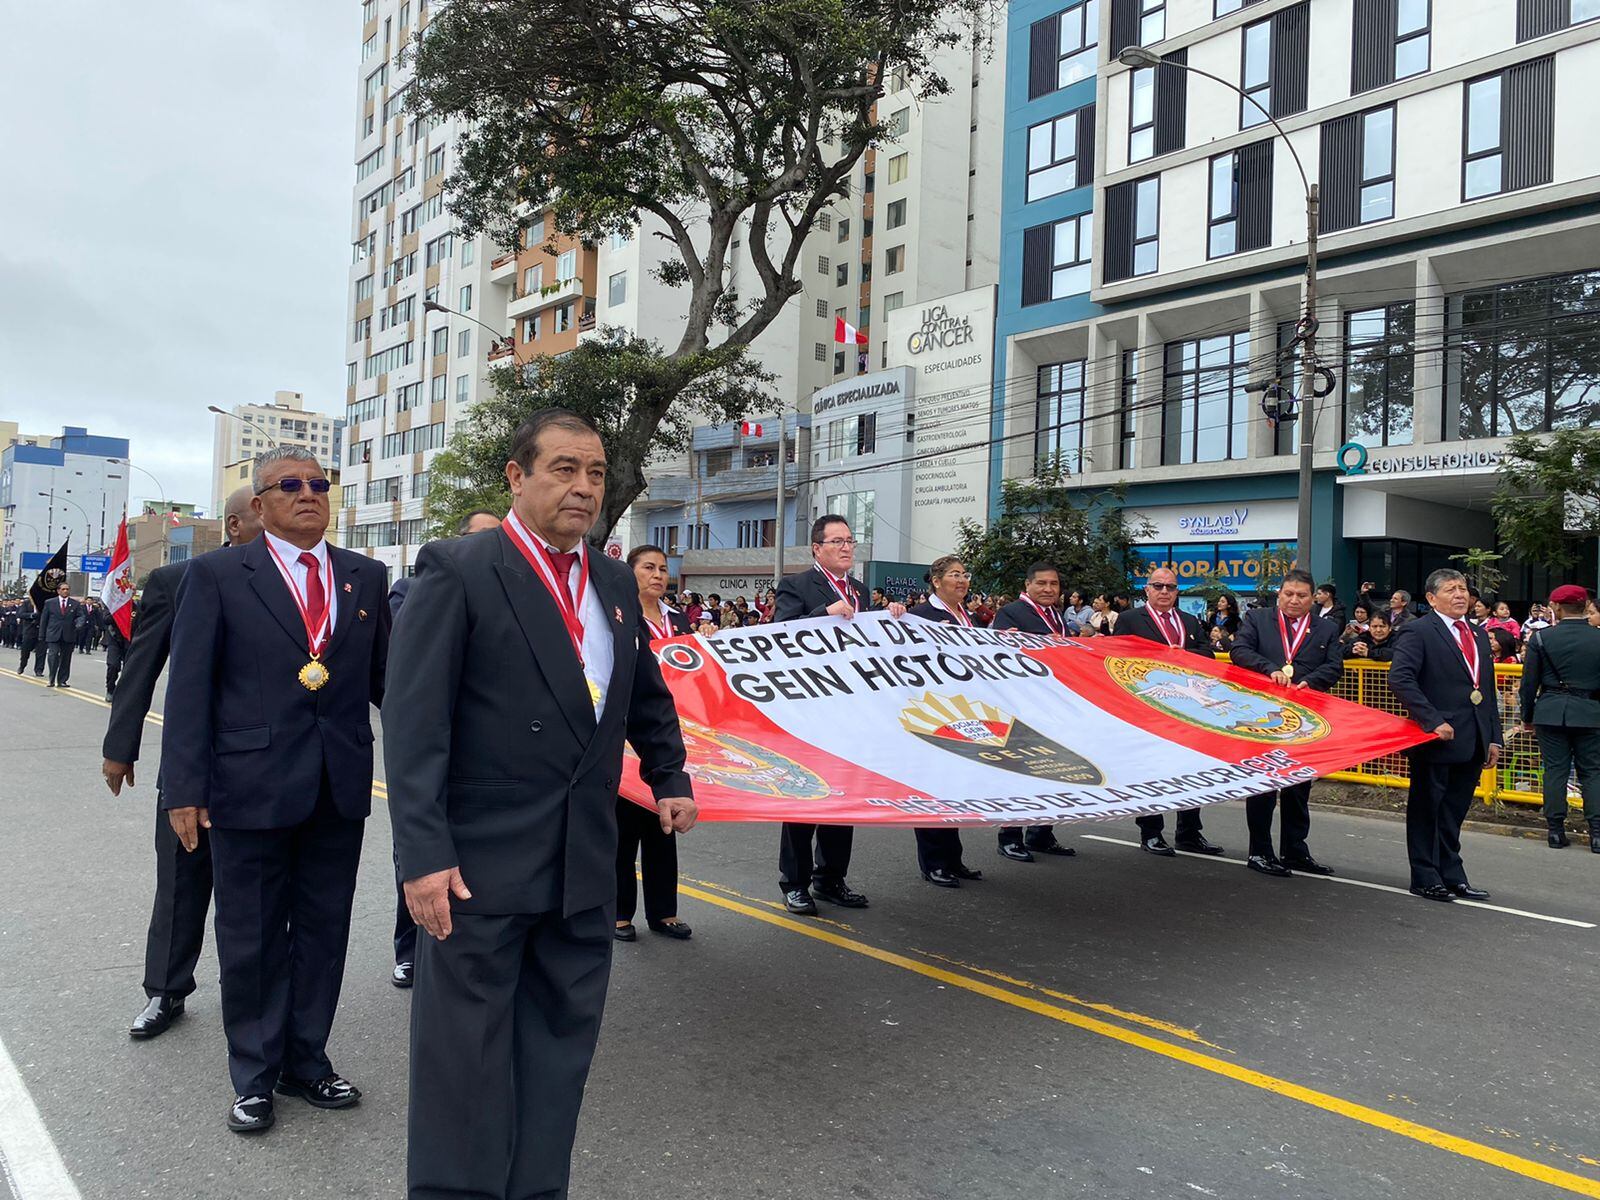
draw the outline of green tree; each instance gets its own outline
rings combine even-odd
[[[1463,553],[1449,556],[1451,562],[1459,563],[1470,584],[1484,597],[1494,594],[1505,580],[1505,574],[1495,565],[1505,556],[1473,546]]]
[[[608,328],[564,355],[535,357],[521,371],[504,366],[491,374],[492,395],[476,404],[432,464],[432,481],[424,509],[432,537],[452,533],[463,516],[480,507],[502,513],[510,502],[505,473],[515,431],[533,410],[563,406],[590,418],[600,430],[610,466],[607,501],[620,492],[634,497],[643,489],[642,466],[652,452],[677,453],[688,447],[691,411],[717,421],[735,419],[762,395],[773,377],[748,362],[738,350],[725,347],[670,361],[654,342]],[[664,418],[648,431],[635,419],[637,408],[650,403],[669,390],[680,403],[663,407]],[[592,536],[600,543],[615,520],[603,521]]]
[[[1518,434],[1510,439],[1502,455],[1492,507],[1502,545],[1522,561],[1556,570],[1569,567],[1576,561],[1576,540],[1600,531],[1600,429],[1580,429],[1542,435]]]
[[[514,245],[529,214],[553,213],[557,232],[591,242],[644,225],[669,245],[656,278],[689,294],[677,345],[626,357],[639,374],[616,375],[611,404],[624,412],[605,504],[593,537],[601,540],[643,488],[645,454],[672,436],[674,407],[707,390],[752,406],[763,398],[753,387],[728,391],[715,381],[745,370],[746,349],[801,291],[801,253],[822,212],[848,194],[852,172],[871,144],[894,136],[877,105],[892,74],[902,76],[923,102],[952,90],[936,65],[942,52],[969,40],[985,44],[998,7],[993,0],[678,0],[643,6],[626,0],[450,0],[408,50],[416,64],[413,109],[423,119],[461,118],[467,126],[446,191],[460,232]],[[504,422],[492,414],[465,422],[450,443],[457,462],[476,460]],[[731,288],[730,249],[740,237],[760,287],[747,299]],[[492,407],[520,393],[502,388]],[[734,419],[741,413],[726,403],[719,411]]]
[[[1071,486],[1077,478],[1058,461],[1046,465],[1032,478],[1006,480],[1002,485],[1001,514],[986,526],[968,520],[961,522],[956,552],[971,573],[975,590],[1013,592],[1020,588],[1030,565],[1037,561],[1051,562],[1059,569],[1064,589],[1078,588],[1088,593],[1132,592],[1132,580],[1140,572],[1140,560],[1132,545],[1153,532],[1145,521],[1130,521],[1121,505],[1123,490],[1114,489],[1088,494]]]

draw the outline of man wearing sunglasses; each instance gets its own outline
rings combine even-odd
[[[380,562],[327,545],[328,481],[310,451],[286,445],[255,459],[251,505],[264,527],[259,539],[194,559],[179,588],[169,667],[169,712],[183,715],[163,725],[161,802],[182,845],[192,851],[202,828],[208,829],[215,876],[215,932],[234,1101],[227,1114],[228,1127],[237,1133],[261,1133],[274,1123],[272,1093],[296,1096],[319,1108],[345,1108],[359,1101],[361,1092],[334,1071],[326,1051],[343,972],[364,821],[370,811],[373,736],[369,706],[382,703],[390,623],[386,569]]]
[[[1166,567],[1150,571],[1145,591],[1146,605],[1121,613],[1114,627],[1112,635],[1140,637],[1176,649],[1182,649],[1215,661],[1207,636],[1197,618],[1178,607],[1178,586],[1176,574]],[[1221,855],[1223,848],[1208,842],[1203,835],[1199,808],[1188,808],[1177,812],[1175,841],[1178,849],[1206,855]],[[1175,850],[1164,840],[1164,815],[1156,814],[1137,818],[1143,850],[1157,856],[1174,858]]]

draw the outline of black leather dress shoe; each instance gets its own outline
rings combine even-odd
[[[802,889],[788,891],[784,893],[784,903],[788,912],[798,915],[817,915],[818,910],[809,891]]]
[[[938,868],[923,872],[923,878],[933,885],[944,888],[956,888],[960,886],[960,880],[949,871],[942,868]]]
[[[143,1040],[156,1037],[165,1032],[184,1011],[184,999],[164,996],[153,997],[132,1023],[128,1032],[131,1038]]]
[[[635,926],[630,922],[614,926],[614,940],[621,942],[637,942],[637,931]]]
[[[1274,856],[1266,855],[1250,855],[1247,860],[1247,868],[1258,873],[1275,877],[1289,877],[1292,873],[1286,864]]]
[[[238,1096],[229,1111],[226,1120],[229,1129],[236,1133],[244,1134],[261,1133],[270,1128],[275,1122],[274,1106],[270,1095]]]
[[[1035,854],[1041,854],[1057,856],[1076,856],[1076,850],[1072,847],[1061,844],[1053,838],[1048,842],[1041,842],[1025,843],[1025,848]]]
[[[813,896],[843,907],[852,908],[868,908],[868,901],[865,896],[852,890],[845,881],[814,881],[811,888]]]
[[[1490,899],[1491,895],[1487,890],[1476,888],[1467,883],[1463,883],[1452,886],[1451,890],[1455,896],[1463,899],[1477,901],[1485,901]]]
[[[689,939],[692,935],[692,929],[687,923],[680,921],[669,922],[649,922],[649,929],[653,932],[671,938],[681,940]]]
[[[1012,843],[999,845],[998,853],[1002,856],[1017,862],[1034,862],[1034,856],[1024,846]]]
[[[414,963],[410,961],[403,961],[395,964],[391,976],[391,983],[397,988],[408,989],[413,986]]]
[[[1294,872],[1322,876],[1331,876],[1335,874],[1334,870],[1318,862],[1309,855],[1282,859],[1283,864]]]
[[[314,1107],[325,1109],[340,1109],[356,1105],[361,1100],[361,1092],[354,1085],[336,1074],[332,1074],[317,1080],[304,1080],[282,1075],[274,1091],[287,1096],[296,1096],[305,1100]]]
[[[1454,896],[1450,890],[1441,884],[1424,887],[1411,887],[1409,890],[1412,894],[1425,899],[1442,902],[1450,902],[1454,901]]]
[[[1224,848],[1211,843],[1200,834],[1192,838],[1176,839],[1175,844],[1177,849],[1185,852],[1212,856],[1224,854]]]
[[[1166,842],[1162,836],[1158,835],[1153,837],[1143,839],[1140,849],[1155,855],[1165,857],[1176,857],[1176,852]]]
[[[976,881],[983,879],[982,870],[975,870],[959,863],[950,870],[958,879]]]

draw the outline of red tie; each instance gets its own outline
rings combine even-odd
[[[1181,645],[1184,640],[1182,630],[1173,612],[1169,611],[1162,613],[1164,624],[1170,635],[1169,640],[1176,638],[1176,644]]]
[[[1458,640],[1465,660],[1470,664],[1474,661],[1476,649],[1475,643],[1468,625],[1464,620],[1457,620],[1455,624]]]
[[[320,630],[326,613],[327,600],[324,589],[319,562],[314,554],[306,552],[299,555],[298,562],[307,568],[306,590],[307,616],[313,630]]]
[[[578,559],[578,552],[560,553],[551,548],[547,547],[548,556],[553,566],[559,582],[570,604],[575,605],[575,600],[572,592],[570,574]]]

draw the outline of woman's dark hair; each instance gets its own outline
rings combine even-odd
[[[1218,595],[1214,606],[1216,610],[1220,612],[1225,601],[1230,614],[1237,615],[1239,610],[1237,602],[1231,593],[1223,592]]]
[[[930,584],[935,580],[941,577],[953,567],[962,565],[962,560],[956,555],[944,555],[934,560],[925,578]]]
[[[626,558],[627,565],[631,567],[643,556],[648,553],[654,553],[666,558],[665,552],[659,546],[652,544],[644,544],[631,549]]]
[[[1517,647],[1516,640],[1509,631],[1503,628],[1496,628],[1489,631],[1489,632],[1496,645],[1496,654],[1501,657],[1510,657],[1515,655]]]

